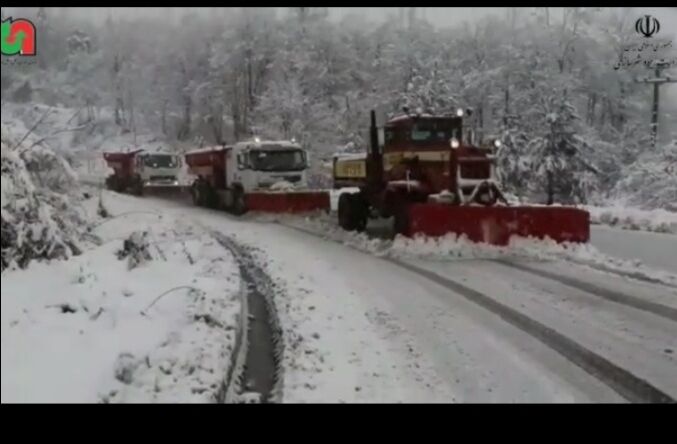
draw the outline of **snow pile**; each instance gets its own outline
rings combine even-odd
[[[543,261],[552,261],[563,260],[598,269],[641,279],[677,285],[677,275],[644,266],[640,260],[627,260],[606,255],[590,244],[564,243],[558,243],[550,239],[543,239],[512,237],[508,246],[502,247],[484,244],[473,243],[464,236],[457,236],[453,234],[449,234],[443,237],[431,238],[423,236],[412,238],[397,236],[387,250],[387,254],[392,257],[410,257],[437,260],[478,259],[503,259],[516,258]]]
[[[282,192],[289,191],[293,191],[295,186],[291,183],[287,181],[279,181],[271,185],[270,189],[273,191],[278,191]]]
[[[95,233],[103,239],[103,245],[88,250],[71,260],[54,263],[32,263],[27,270],[18,270],[2,274],[2,402],[213,402],[223,394],[222,385],[231,365],[231,353],[234,348],[240,308],[240,278],[234,258],[205,232],[172,218],[147,212],[128,212],[119,196],[106,193],[104,202],[116,216],[96,226]],[[145,240],[137,239],[153,258],[129,270],[127,258],[119,259],[117,254],[135,230],[146,233]]]
[[[637,208],[629,208],[619,204],[611,206],[585,206],[584,208],[590,213],[591,223],[613,226],[632,230],[636,230],[677,234],[677,212],[668,211],[663,209],[644,210]]]
[[[370,229],[372,236],[382,231],[383,237],[372,237],[364,233],[348,232],[338,227],[333,216],[323,216],[301,218],[292,216],[278,217],[277,222],[311,232],[322,237],[374,255],[398,258],[409,258],[446,261],[453,260],[517,258],[531,260],[565,260],[598,269],[635,277],[677,285],[677,275],[644,266],[638,259],[632,261],[613,257],[602,253],[592,245],[571,243],[559,244],[550,239],[520,238],[513,238],[508,246],[502,247],[471,242],[465,235],[459,236],[452,233],[442,237],[432,237],[418,236],[410,238],[397,235],[394,239],[389,239],[388,221],[384,222],[382,227],[373,225]]]
[[[81,205],[83,199],[75,174],[63,157],[46,146],[18,121],[9,121],[2,124],[1,139],[1,193],[2,271],[11,266],[26,267],[31,260],[66,258],[81,253],[80,238],[88,221]]]

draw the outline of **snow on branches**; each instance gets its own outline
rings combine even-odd
[[[1,146],[1,270],[15,266],[25,268],[33,259],[55,259],[64,258],[80,253],[79,239],[86,222],[86,217],[78,202],[76,177],[68,164],[62,157],[46,147],[38,145],[29,148],[34,142],[32,137],[25,137],[26,131],[16,131],[3,123]]]
[[[654,152],[643,153],[632,165],[624,169],[623,177],[614,189],[615,198],[625,198],[630,205],[646,209],[656,209],[663,208],[677,213],[677,139],[659,148]]]

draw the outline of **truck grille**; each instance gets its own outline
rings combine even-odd
[[[460,169],[461,177],[467,179],[486,179],[490,178],[491,171],[491,167],[489,164],[473,163],[467,164],[461,164]]]

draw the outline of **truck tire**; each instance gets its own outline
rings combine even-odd
[[[191,193],[192,201],[195,206],[201,207],[204,205],[201,193],[200,192],[200,184],[198,183],[194,183],[191,187]]]
[[[239,216],[245,214],[247,210],[246,206],[245,197],[244,191],[240,188],[235,188],[233,191],[233,202],[230,210],[232,214]]]
[[[135,178],[132,183],[132,193],[137,196],[143,196],[143,183],[141,179],[139,178]]]
[[[113,175],[106,177],[105,184],[107,189],[113,191],[117,191],[116,189],[117,185],[116,183],[116,179],[114,175]]]
[[[352,195],[352,204],[354,208],[355,220],[355,229],[359,232],[363,232],[366,228],[368,222],[369,216],[369,204],[360,192]]]
[[[345,231],[364,231],[367,225],[368,213],[368,206],[366,202],[360,194],[343,193],[339,198],[338,207],[338,214],[339,224]]]
[[[401,204],[396,206],[393,212],[394,220],[393,228],[396,235],[399,234],[405,236],[409,236],[410,226],[410,219],[409,206],[405,204]]]
[[[204,199],[204,206],[211,209],[218,209],[220,200],[218,195],[215,191],[210,184],[205,182],[202,189],[202,195]]]
[[[353,231],[354,227],[352,212],[352,205],[351,194],[345,193],[340,195],[338,203],[338,221],[341,228],[347,231]]]

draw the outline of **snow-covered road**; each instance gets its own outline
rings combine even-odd
[[[626,230],[618,228],[596,225],[591,227],[591,243],[598,249],[607,254],[628,259],[638,259],[648,266],[665,270],[677,274],[677,235],[671,234]]]
[[[637,281],[562,260],[520,262],[588,285],[580,288],[506,265],[487,259],[426,259],[412,255],[401,259],[383,258],[282,225],[256,220],[237,220],[225,214],[162,201],[129,197],[130,207],[143,207],[186,217],[256,249],[252,256],[275,284],[274,295],[284,339],[282,398],[283,402],[611,402],[677,399],[677,323],[673,317],[677,310],[677,288]],[[392,260],[417,267],[407,270]],[[595,288],[602,288],[602,294],[595,294]],[[424,275],[432,272],[441,279]]]

